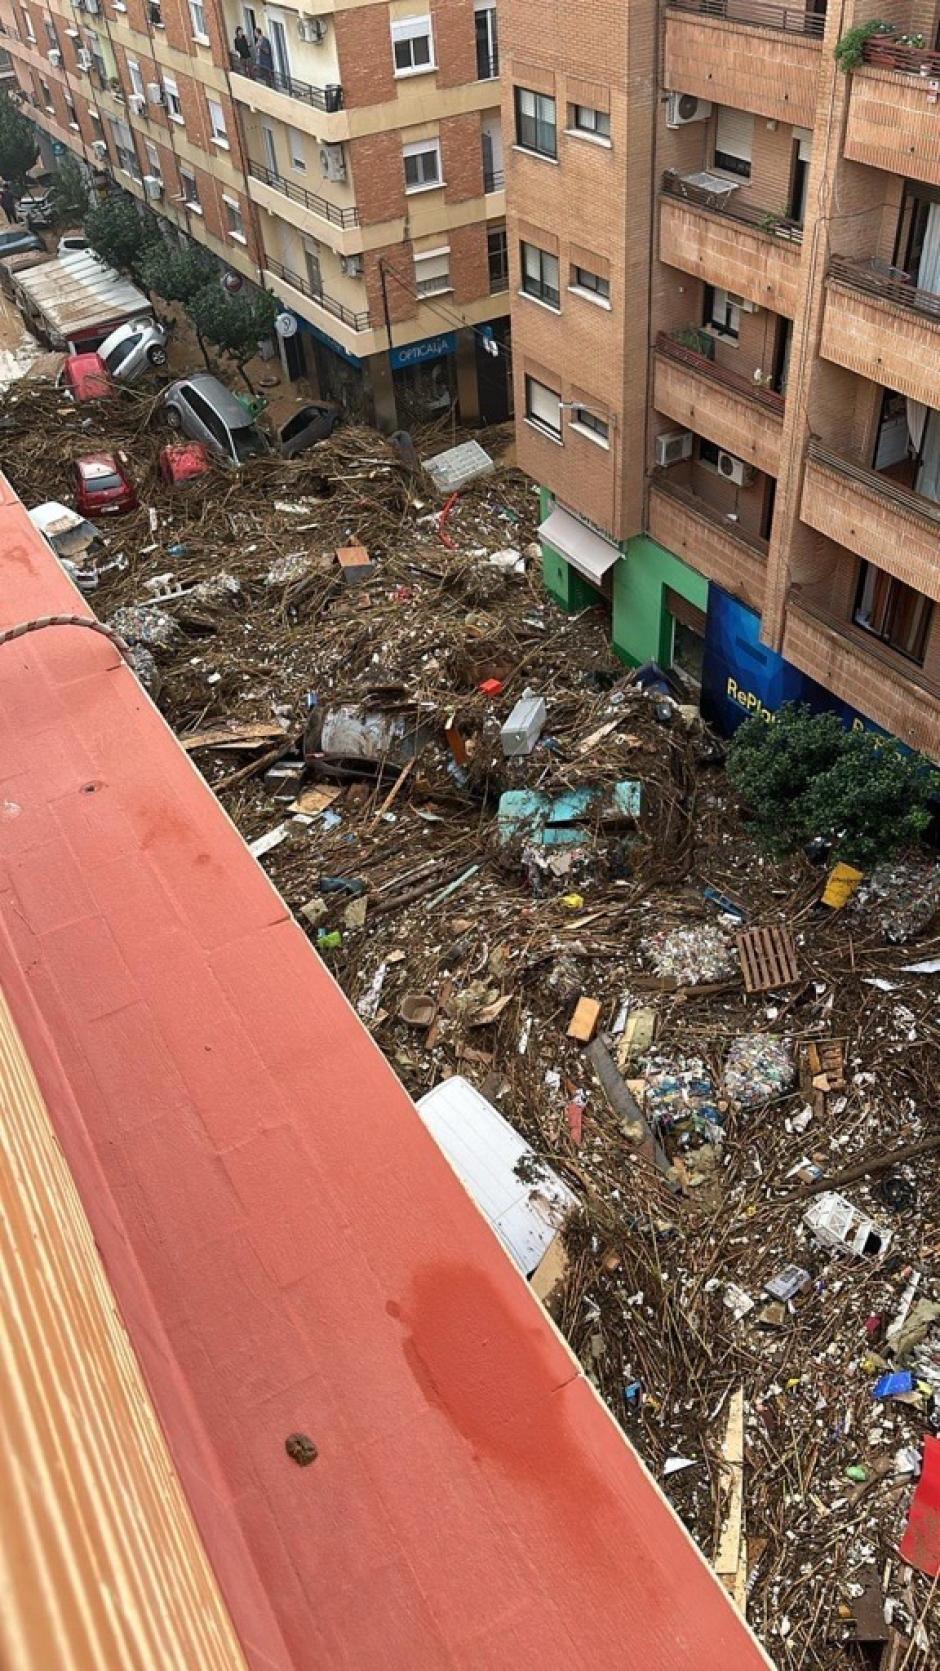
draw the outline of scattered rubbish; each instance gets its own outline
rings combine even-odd
[[[281,727],[264,723],[229,724],[190,734],[179,738],[183,748],[190,753],[205,749],[230,750],[248,750],[260,747],[282,737],[284,732]]]
[[[167,650],[171,647],[178,631],[177,625],[172,616],[153,605],[120,607],[110,618],[107,624],[129,644],[144,646],[151,649]]]
[[[301,1467],[306,1467],[313,1463],[319,1454],[318,1448],[314,1442],[308,1435],[299,1432],[290,1434],[285,1441],[285,1451],[290,1458]]]
[[[799,976],[795,950],[791,936],[788,931],[778,927],[744,930],[736,936],[736,943],[746,990],[751,993],[772,990],[794,984]]]
[[[502,680],[495,678],[489,678],[484,680],[479,684],[478,688],[480,692],[489,697],[494,698],[498,696],[503,692],[504,684]]]
[[[593,1037],[599,1023],[601,1008],[600,1002],[588,997],[583,996],[579,999],[567,1029],[568,1036],[582,1043],[588,1043]]]
[[[561,1178],[537,1158],[533,1149],[497,1110],[465,1078],[455,1075],[445,1080],[416,1102],[421,1118],[517,1265],[527,1277],[537,1268],[569,1213],[577,1206],[577,1198]]]
[[[840,909],[845,906],[855,893],[864,878],[864,873],[845,863],[840,862],[835,864],[829,874],[821,898],[823,904],[834,910]]]
[[[263,778],[264,789],[276,800],[288,805],[292,804],[300,788],[304,769],[301,763],[276,763],[268,769]]]
[[[906,1307],[903,1314],[895,1316],[887,1331],[886,1354],[903,1362],[928,1336],[934,1324],[940,1320],[940,1304],[925,1297]]]
[[[436,1017],[438,1009],[437,1001],[432,995],[421,993],[405,993],[399,1006],[399,1014],[406,1023],[417,1028],[426,1029],[430,1027]]]
[[[792,1047],[787,1040],[763,1034],[753,1034],[732,1040],[725,1063],[723,1077],[725,1091],[731,1102],[744,1109],[752,1109],[781,1096],[792,1087],[795,1075]]]
[[[527,688],[515,705],[500,731],[500,739],[503,753],[507,758],[531,753],[543,729],[546,718],[546,705],[544,699]]]
[[[469,441],[436,454],[424,462],[424,469],[442,493],[453,494],[481,477],[492,473],[494,466],[493,461],[477,441]]]
[[[260,858],[280,845],[288,836],[290,829],[289,823],[282,823],[259,837],[249,844],[249,850],[255,858]]]
[[[788,1265],[765,1283],[765,1291],[774,1298],[783,1301],[789,1301],[812,1281],[809,1273],[805,1268],[795,1265]]]
[[[368,987],[357,1003],[357,1012],[362,1020],[368,1022],[374,1020],[378,1012],[379,1004],[388,966],[388,959],[379,964]]]
[[[706,886],[703,890],[703,898],[708,902],[716,906],[723,914],[731,916],[740,921],[746,920],[746,911],[738,904],[711,886]]]
[[[868,923],[874,922],[888,940],[901,943],[913,939],[927,929],[940,908],[940,864],[925,855],[920,858],[905,857],[879,865],[859,887],[852,903],[853,913],[857,913]]]
[[[728,1283],[724,1289],[723,1303],[739,1321],[754,1309],[755,1301],[748,1293],[735,1283]]]
[[[602,827],[605,819],[634,821],[639,817],[642,803],[642,786],[634,780],[616,783],[610,790],[582,786],[553,797],[530,789],[507,790],[500,797],[497,818],[500,842],[505,845],[521,837],[531,844],[546,846],[578,846],[590,839],[599,819]]]
[[[570,1261],[562,1234],[556,1234],[530,1277],[530,1287],[556,1322],[560,1317],[565,1285],[570,1266]]]
[[[924,1441],[922,1472],[912,1500],[906,1528],[898,1550],[902,1560],[933,1579],[940,1576],[940,1440],[926,1434]]]
[[[418,752],[422,744],[424,730],[413,709],[389,713],[353,705],[343,705],[335,708],[315,707],[309,711],[303,742],[305,760],[314,769],[362,765],[391,765],[399,769]]]
[[[343,944],[343,936],[341,931],[320,929],[317,934],[317,945],[320,950],[339,950]]]
[[[933,958],[902,965],[903,973],[914,973],[933,974],[940,973],[940,958]]]
[[[892,1238],[892,1232],[879,1226],[844,1197],[833,1191],[821,1195],[804,1214],[804,1223],[822,1245],[834,1248],[843,1248],[856,1255],[876,1259],[886,1252]]]
[[[911,1371],[904,1370],[883,1373],[879,1378],[872,1389],[873,1397],[878,1400],[894,1398],[911,1393],[914,1387],[914,1379]]]
[[[698,1460],[685,1458],[680,1456],[673,1456],[666,1459],[663,1466],[663,1473],[664,1477],[695,1467],[702,1466]]]
[[[647,1117],[661,1132],[674,1134],[677,1141],[697,1137],[712,1142],[721,1139],[724,1117],[718,1106],[713,1083],[705,1064],[698,1058],[659,1059],[647,1062],[645,1078],[645,1105]]]
[[[351,584],[361,583],[373,574],[376,566],[370,558],[368,551],[364,547],[356,545],[340,548],[335,553],[345,581]]]
[[[650,1050],[655,1037],[657,1022],[656,1012],[649,1008],[630,1009],[618,1049],[618,1065],[622,1068],[632,1061],[642,1057]]]
[[[907,1179],[898,1175],[889,1175],[880,1179],[877,1188],[881,1198],[891,1211],[899,1214],[911,1211],[916,1203],[917,1193],[913,1184]]]
[[[739,1387],[732,1392],[728,1405],[728,1417],[722,1444],[719,1480],[720,1505],[723,1511],[714,1563],[715,1572],[742,1612],[746,1610],[748,1570],[747,1542],[745,1535],[744,1470],[745,1426],[745,1401],[743,1388]]]
[[[642,951],[647,961],[660,976],[672,978],[680,984],[693,985],[723,981],[735,973],[734,950],[728,938],[715,926],[704,924],[694,927],[682,927],[660,931],[642,943]]]

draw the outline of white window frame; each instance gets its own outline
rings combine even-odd
[[[453,288],[451,280],[450,263],[451,251],[449,246],[443,246],[428,250],[414,252],[415,288],[419,298],[449,293]],[[422,268],[426,268],[431,263],[443,269],[439,274],[422,275]],[[432,283],[437,276],[441,281],[432,288],[422,289],[423,284]]]
[[[610,113],[596,108],[578,103],[572,103],[569,107],[569,124],[565,133],[608,148],[612,146]]]
[[[32,19],[28,10],[25,6],[20,6],[21,13],[26,29],[26,43],[34,47],[37,43],[37,38],[34,29]]]
[[[399,79],[433,72],[437,69],[432,19],[429,14],[391,20],[391,40],[394,76]],[[427,42],[429,58],[427,63],[413,63],[399,66],[396,55],[396,49],[400,44],[411,43],[419,40]]]
[[[585,439],[605,450],[610,451],[610,421],[605,419],[585,406],[574,403],[568,427]],[[604,433],[600,434],[591,424],[602,426]],[[590,421],[586,423],[581,420],[586,417]]]
[[[703,328],[730,346],[737,346],[740,339],[741,318],[742,312],[740,304],[731,300],[731,295],[724,286],[711,286],[712,294],[712,303],[710,317]],[[723,326],[719,321],[722,316],[727,323]]]
[[[561,312],[560,277],[560,263],[558,255],[523,239],[520,243],[520,295],[556,313]],[[549,276],[554,272],[554,284],[546,281],[546,271]],[[546,291],[554,294],[555,300],[551,300]]]
[[[183,164],[178,164],[181,192],[186,210],[202,215],[203,211],[199,195],[198,180],[193,169]],[[194,195],[191,199],[187,189],[187,183],[191,184]]]
[[[226,230],[229,237],[243,245],[247,244],[247,238],[244,227],[244,222],[241,205],[238,199],[224,192],[222,192],[222,201],[227,213],[227,220],[231,221],[233,214],[237,221],[237,226],[227,225]]]
[[[148,173],[162,181],[163,177],[158,147],[151,140],[144,138],[143,143],[148,165]]]
[[[206,100],[211,132],[211,140],[217,146],[226,150],[230,149],[230,145],[225,120],[224,108],[218,100],[211,98],[207,95]]]
[[[410,195],[432,190],[440,190],[444,185],[441,146],[440,138],[432,138],[403,145],[403,169],[408,158],[432,153],[436,156],[438,176],[434,181],[425,181],[413,185],[408,183],[406,171],[405,184],[405,193]]]
[[[608,311],[612,309],[610,280],[577,263],[571,262],[569,292]],[[591,276],[599,283],[607,286],[606,295],[590,285],[585,285],[579,282],[580,276]]]
[[[145,86],[139,63],[127,56],[126,65],[132,94],[141,97],[146,97]]]
[[[178,85],[173,77],[164,75],[162,83],[168,119],[180,125],[185,127],[185,118],[183,112]]]
[[[78,120],[78,110],[70,93],[67,90],[64,94],[64,100],[68,117],[68,123],[70,130],[81,133],[80,124]]]
[[[561,395],[542,383],[530,374],[526,374],[524,383],[525,395],[525,418],[526,422],[559,445],[563,445]],[[553,404],[557,411],[557,424],[547,414],[551,411]],[[541,414],[537,409],[540,405],[543,409]]]
[[[54,116],[56,114],[51,87],[44,77],[39,76],[40,93],[44,108],[47,113]]]
[[[286,123],[285,125],[288,147],[288,151],[291,167],[298,172],[306,172],[307,167],[304,144],[304,136],[300,131]]]
[[[211,42],[208,32],[206,6],[203,0],[188,0],[192,32],[192,38],[197,44],[210,46]]]

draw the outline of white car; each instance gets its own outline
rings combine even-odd
[[[98,352],[111,378],[119,382],[134,382],[149,367],[166,365],[167,359],[167,330],[153,319],[139,319],[119,325],[101,344]]]
[[[88,241],[83,233],[67,233],[60,237],[57,247],[57,255],[61,256],[66,254],[86,251],[89,247]]]

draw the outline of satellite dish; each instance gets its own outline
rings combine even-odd
[[[238,293],[242,289],[244,282],[242,275],[232,271],[227,271],[222,276],[221,281],[222,287],[227,294],[233,295]]]
[[[274,322],[276,331],[281,338],[288,339],[294,336],[298,329],[298,322],[296,317],[291,311],[284,311],[277,315]]]

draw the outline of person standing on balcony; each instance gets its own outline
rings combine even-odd
[[[273,85],[273,72],[274,68],[273,53],[270,41],[260,28],[255,28],[253,56],[258,79],[269,85]]]
[[[239,68],[246,74],[250,74],[251,46],[243,28],[239,26],[235,31],[233,44],[235,53],[239,61]]]

